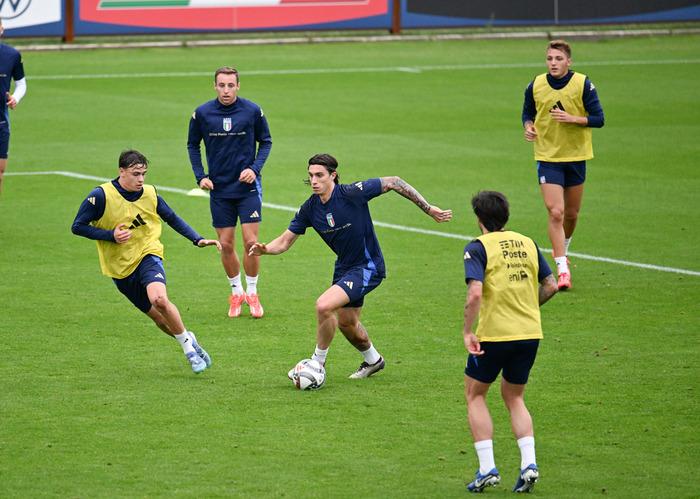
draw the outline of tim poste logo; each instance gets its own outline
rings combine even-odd
[[[5,20],[16,18],[20,16],[28,9],[30,5],[32,0],[0,0],[0,17]]]

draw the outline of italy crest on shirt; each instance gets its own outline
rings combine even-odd
[[[332,213],[327,213],[326,216],[327,221],[330,227],[334,227],[335,226],[335,222]]]
[[[232,127],[232,120],[229,116],[229,118],[223,118],[223,127],[224,131],[231,131]]]

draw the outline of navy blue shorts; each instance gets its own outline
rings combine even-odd
[[[243,198],[229,199],[221,199],[210,196],[210,208],[212,216],[212,225],[216,228],[235,227],[239,218],[241,224],[261,222],[262,218],[262,197],[256,194],[256,195]]]
[[[565,187],[570,187],[579,185],[585,183],[586,173],[586,161],[563,162],[559,163],[537,161],[537,168],[538,180],[540,184],[556,184]]]
[[[153,255],[147,255],[141,262],[132,274],[122,279],[113,279],[113,280],[120,292],[126,296],[136,307],[144,313],[148,313],[152,306],[148,297],[146,289],[147,285],[153,282],[161,282],[166,285],[166,277],[161,258]]]
[[[349,269],[336,269],[333,278],[333,284],[340,286],[345,291],[351,301],[343,307],[351,308],[362,307],[364,302],[364,296],[376,288],[383,280],[385,276],[380,276],[376,270],[362,267],[356,267]]]
[[[539,339],[524,340],[500,342],[480,342],[481,348],[485,353],[479,357],[469,354],[465,371],[466,375],[481,382],[490,384],[494,382],[501,371],[504,379],[508,382],[514,384],[526,384],[532,367],[535,360],[539,343]]]
[[[0,123],[0,159],[7,159],[8,157],[9,144],[10,134],[9,124],[6,120],[4,123]]]

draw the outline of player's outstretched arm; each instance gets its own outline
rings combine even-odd
[[[436,206],[431,206],[417,190],[398,176],[381,177],[382,193],[392,190],[416,204],[420,209],[433,218],[436,222],[440,223],[449,221],[452,217],[452,210],[443,210]]]
[[[220,253],[222,249],[220,242],[217,240],[204,239],[200,239],[197,243],[198,248],[199,247],[212,246],[216,246],[217,249]]]
[[[267,254],[272,255],[276,255],[287,251],[293,244],[300,235],[294,233],[287,229],[278,237],[272,241],[266,244],[258,242],[255,242],[251,247],[249,251],[249,256],[259,256]]]

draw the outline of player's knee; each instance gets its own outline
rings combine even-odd
[[[573,221],[577,220],[579,212],[579,210],[570,209],[566,209],[564,214],[564,218],[568,221]]]
[[[514,393],[502,387],[501,392],[502,397],[505,405],[508,410],[511,411],[514,409],[519,408],[524,406],[524,397],[522,393]]]
[[[358,325],[359,323],[358,321],[348,320],[344,320],[340,318],[339,317],[338,326],[342,331],[354,331],[358,329]]]
[[[563,222],[564,216],[564,210],[560,207],[556,206],[554,207],[548,207],[548,211],[550,220],[557,222]]]
[[[234,246],[233,242],[229,241],[220,241],[222,249],[222,253],[227,254],[233,253],[234,251]]]
[[[246,254],[247,254],[255,243],[257,241],[254,239],[250,239],[252,240],[246,240],[244,243],[245,250]]]
[[[324,316],[332,314],[334,310],[330,303],[322,298],[318,298],[316,302],[316,311],[318,316]]]
[[[151,302],[154,307],[160,311],[167,309],[169,302],[167,295],[161,294],[159,294],[153,298],[152,302]]]

